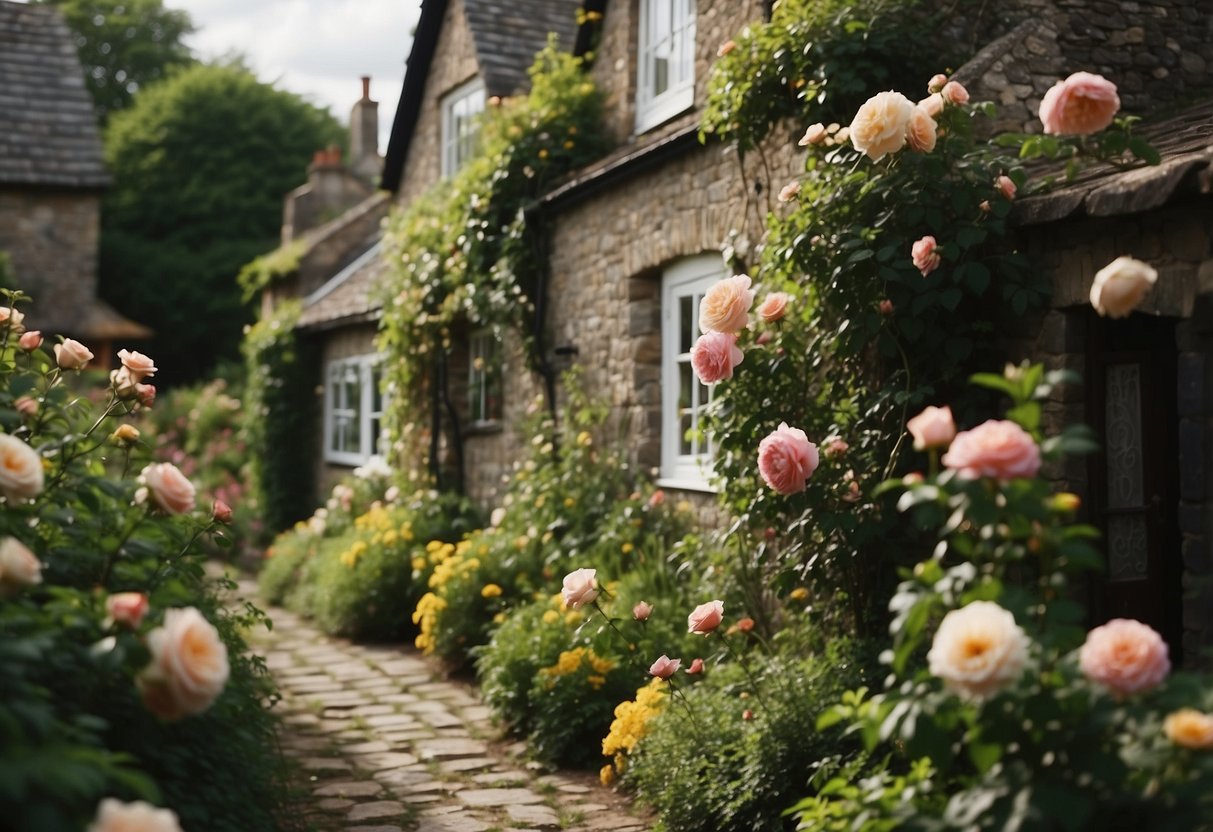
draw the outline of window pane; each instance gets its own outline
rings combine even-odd
[[[680,454],[685,455],[689,455],[694,452],[690,437],[690,433],[694,426],[693,425],[691,411],[681,411],[679,434],[680,438]]]
[[[692,345],[693,334],[695,330],[694,325],[694,313],[693,298],[689,296],[679,297],[679,353],[688,353]]]
[[[678,363],[679,383],[679,388],[678,409],[687,409],[693,406],[692,397],[693,370],[689,362],[682,361]]]

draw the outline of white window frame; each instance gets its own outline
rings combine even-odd
[[[474,417],[473,399],[480,398],[480,413],[486,412],[489,383],[495,370],[497,377],[498,397],[504,397],[504,380],[500,363],[502,350],[501,341],[491,329],[481,329],[471,333],[468,339],[468,411],[470,424],[474,428],[486,427],[499,425],[501,420],[497,418],[479,419]],[[481,370],[475,367],[476,358],[487,359]],[[504,413],[503,402],[498,408]]]
[[[637,47],[637,64],[636,133],[642,133],[691,108],[694,104],[696,15],[696,0],[639,0],[639,27]],[[655,92],[657,81],[657,58],[664,53],[667,61],[666,90]]]
[[[382,419],[387,397],[381,393],[378,410],[374,409],[377,370],[381,369],[383,361],[382,354],[369,354],[330,361],[326,366],[324,390],[324,458],[326,462],[354,466],[362,465],[375,457],[382,458],[382,448],[371,447],[377,424],[382,441]],[[333,447],[340,424],[339,415],[357,420],[359,429],[358,449]],[[359,382],[359,402],[342,401],[344,385],[337,383],[341,376],[348,372],[356,372]]]
[[[694,451],[699,442],[705,443],[702,451],[689,454],[681,453],[682,433],[681,420],[682,414],[679,404],[681,366],[690,367],[690,353],[681,349],[681,299],[691,297],[690,340],[692,345],[700,333],[698,325],[699,301],[709,288],[727,275],[726,267],[720,254],[705,254],[680,261],[667,268],[662,278],[661,317],[662,355],[661,472],[658,484],[664,487],[688,490],[713,491],[711,484],[713,449],[710,437],[704,436],[692,439]],[[700,384],[692,372],[692,430],[699,430],[698,416],[711,401],[713,386],[708,386],[708,400],[698,403]]]
[[[479,139],[480,122],[479,117],[484,110],[486,101],[484,83],[478,76],[445,94],[442,100],[441,177],[447,178],[453,175],[476,153]]]

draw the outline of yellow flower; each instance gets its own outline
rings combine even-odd
[[[791,591],[790,596],[791,600],[799,602],[807,600],[809,596],[809,592],[807,588],[803,587],[797,587]]]
[[[604,685],[606,680],[604,676],[596,674],[592,674],[587,677],[587,681],[594,690],[600,690]]]
[[[576,444],[582,447],[589,447],[593,441],[591,434],[587,431],[581,431],[576,438]]]
[[[506,614],[503,612],[499,612],[494,615],[492,620],[494,624],[499,624],[503,623],[506,619]]]
[[[560,621],[560,614],[554,610],[546,610],[543,616],[543,623],[551,625]]]
[[[569,626],[577,626],[582,621],[582,617],[580,613],[575,611],[569,611],[565,617],[566,624]]]
[[[634,544],[629,542],[622,544],[621,549],[623,554],[630,554],[634,549]]]
[[[493,583],[489,583],[484,586],[481,591],[481,596],[487,599],[499,597],[502,595],[503,591],[502,587]]]
[[[575,506],[576,502],[574,498],[570,497],[566,497],[563,503],[566,508],[571,508]]]
[[[607,764],[600,769],[600,781],[603,786],[611,786],[615,779],[615,775],[614,768],[611,764]]]
[[[426,567],[428,565],[426,559],[422,557],[414,557],[412,560],[412,568],[416,571],[423,571]]]

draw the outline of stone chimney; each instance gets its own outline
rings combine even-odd
[[[341,149],[335,144],[323,150],[317,150],[309,167],[307,183],[294,190],[285,198],[281,242],[285,245],[306,231],[332,220],[373,193],[371,185],[342,163]]]
[[[362,95],[352,108],[350,122],[351,156],[349,168],[353,173],[368,183],[376,185],[381,174],[382,160],[378,151],[378,103],[369,97],[371,76],[361,76]]]

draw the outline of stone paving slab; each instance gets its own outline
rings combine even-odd
[[[309,796],[297,809],[309,832],[542,832],[564,828],[564,832],[648,832],[653,821],[633,811],[625,797],[600,786],[592,775],[579,772],[543,773],[525,758],[525,743],[503,742],[490,723],[491,713],[470,687],[443,679],[417,651],[405,646],[355,644],[324,636],[295,614],[270,608],[273,631],[253,633],[254,648],[262,653],[282,692],[282,749],[302,768]],[[239,581],[238,597],[255,598],[255,583]]]

